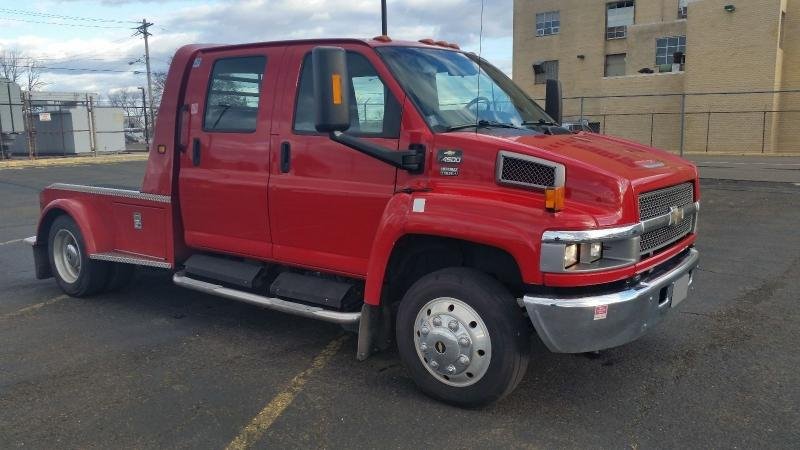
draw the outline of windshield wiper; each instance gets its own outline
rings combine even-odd
[[[222,108],[219,113],[216,119],[211,128],[212,130],[216,128],[219,123],[224,115],[232,106],[233,105],[223,104],[221,103],[215,106],[220,107]]]
[[[523,129],[510,123],[505,123],[493,121],[484,120],[480,120],[475,123],[463,124],[449,127],[444,131],[449,132],[456,131],[471,128],[500,128]]]

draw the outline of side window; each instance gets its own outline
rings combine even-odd
[[[261,56],[218,59],[214,64],[208,89],[204,119],[204,131],[251,132],[256,130],[258,112],[262,81],[266,62],[266,58]]]
[[[347,52],[347,58],[351,87],[351,127],[346,133],[359,136],[393,138],[399,137],[400,119],[400,106],[396,100],[383,83],[374,67],[364,56],[353,52]],[[301,72],[295,112],[294,130],[303,133],[316,133],[315,124],[312,60],[310,53],[305,56]]]

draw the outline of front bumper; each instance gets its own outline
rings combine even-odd
[[[564,297],[527,295],[523,297],[523,303],[540,338],[551,351],[561,353],[578,353],[594,351],[620,346],[640,337],[661,321],[673,305],[673,294],[678,302],[687,294],[681,291],[691,285],[693,273],[698,264],[700,254],[691,247],[687,252],[657,268],[649,275],[644,277],[634,286],[613,292],[596,295]]]

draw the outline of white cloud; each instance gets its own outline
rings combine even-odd
[[[151,52],[154,70],[163,70],[170,57],[179,46],[190,43],[236,43],[291,39],[337,37],[369,38],[381,34],[380,2],[376,0],[240,0],[201,3],[192,5],[166,2],[158,8],[150,8],[151,2],[139,0],[102,0],[99,5],[143,3],[145,14],[156,25],[152,27]],[[0,48],[19,47],[30,55],[49,59],[41,61],[43,66],[64,67],[90,67],[94,69],[120,70],[126,73],[89,73],[77,74],[57,70],[44,75],[48,90],[74,90],[106,93],[112,89],[135,87],[144,83],[144,77],[129,71],[142,69],[143,64],[128,65],[128,61],[135,60],[144,53],[141,38],[112,39],[104,37],[102,31],[86,30],[91,37],[59,39],[49,35],[17,35],[12,38],[0,39]],[[463,49],[478,51],[481,0],[389,0],[389,33],[395,40],[416,40],[428,37],[459,43]],[[512,0],[497,0],[485,2],[483,30],[485,57],[510,74],[511,62]],[[44,12],[61,13],[55,9]]]

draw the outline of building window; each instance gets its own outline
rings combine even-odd
[[[626,73],[626,54],[622,53],[623,54],[612,54],[606,55],[605,64],[605,77],[609,77],[624,76]]]
[[[681,64],[684,62],[682,57],[679,61],[674,60],[675,53],[678,52],[685,56],[686,48],[686,36],[674,36],[672,37],[668,37],[658,38],[656,41],[656,65],[660,68],[667,66],[664,71],[672,71],[672,64],[677,63]]]
[[[544,61],[534,64],[535,84],[545,84],[548,79],[558,80],[558,71],[559,63],[556,59],[552,61]]]
[[[679,0],[678,17],[678,19],[686,19],[688,16],[688,0]]]
[[[607,4],[607,22],[606,39],[608,40],[625,38],[627,35],[627,26],[634,24],[635,1],[630,0],[618,1]]]
[[[560,11],[553,11],[536,14],[536,32],[537,36],[544,36],[558,34],[560,30]]]

